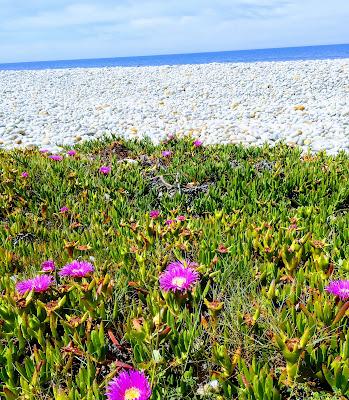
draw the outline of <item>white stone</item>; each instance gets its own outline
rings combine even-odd
[[[311,145],[312,150],[315,151],[328,150],[334,147],[332,143],[327,140],[315,140]]]
[[[280,140],[300,145],[304,149],[336,151],[349,148],[349,103],[347,90],[349,59],[284,62],[240,63],[147,67],[119,67],[95,69],[78,69],[35,71],[0,71],[0,138],[6,148],[34,144],[57,150],[55,143],[67,144],[101,137],[106,134],[116,133],[126,137],[139,138],[147,136],[156,143],[172,133],[177,133],[182,136],[191,132],[192,137],[199,138],[206,144],[243,142],[247,145],[270,143]],[[305,105],[305,111],[294,111],[295,105]],[[15,93],[16,104],[12,101]]]

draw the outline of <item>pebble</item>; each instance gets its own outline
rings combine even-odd
[[[184,135],[190,134],[207,144],[226,143],[243,143],[247,145],[274,144],[279,141],[300,146],[305,151],[327,151],[331,154],[349,149],[349,97],[347,93],[349,77],[349,59],[331,60],[244,63],[217,63],[197,65],[133,67],[115,67],[84,69],[66,69],[62,80],[62,70],[0,71],[0,91],[2,95],[0,105],[0,148],[25,147],[29,145],[47,148],[52,151],[58,151],[57,143],[67,145],[108,135],[120,135],[126,138],[148,138],[157,143],[171,134]]]
[[[332,143],[327,140],[316,140],[318,141],[314,141],[311,146],[312,150],[318,152],[316,151],[328,150],[334,147]]]

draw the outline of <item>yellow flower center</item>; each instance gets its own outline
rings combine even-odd
[[[131,388],[126,390],[125,393],[124,400],[134,400],[139,399],[139,398],[141,394],[140,390],[134,387]]]
[[[178,287],[180,288],[185,284],[186,280],[186,278],[182,277],[176,277],[172,279],[172,283],[173,285]]]

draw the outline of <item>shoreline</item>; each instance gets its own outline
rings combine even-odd
[[[105,134],[114,134],[129,138],[149,136],[156,143],[172,134],[184,135],[190,133],[207,144],[222,143],[237,143],[261,145],[267,143],[272,145],[281,140],[292,145],[300,145],[305,152],[325,150],[330,154],[335,154],[342,150],[349,151],[349,57],[344,59],[281,61],[235,62],[131,67],[130,66],[32,70],[0,70],[0,90],[2,97],[0,104],[0,148],[12,148],[36,145],[54,151],[60,151],[58,145],[73,145],[81,141],[101,137]]]
[[[281,60],[244,61],[227,61],[221,62],[213,61],[211,62],[174,64],[152,65],[130,65],[108,66],[97,66],[75,67],[62,67],[54,68],[50,67],[44,68],[22,69],[0,69],[0,75],[4,73],[37,72],[45,72],[49,71],[56,72],[67,71],[71,72],[75,71],[98,70],[108,70],[119,69],[123,70],[128,69],[134,69],[159,68],[166,68],[197,67],[219,65],[235,65],[240,66],[245,64],[248,65],[273,64],[292,63],[321,62],[344,61],[349,62],[349,57],[332,57],[334,58],[314,59]],[[80,60],[72,60],[76,62]],[[10,63],[14,65],[18,63]]]

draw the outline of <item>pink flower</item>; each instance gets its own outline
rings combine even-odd
[[[105,175],[109,174],[111,171],[111,167],[109,166],[101,166],[99,170],[99,172]]]
[[[155,219],[159,217],[160,213],[160,211],[158,210],[153,210],[149,212],[149,214],[150,218]]]
[[[187,218],[185,216],[181,215],[177,217],[177,220],[179,221],[183,221]]]
[[[107,400],[148,400],[152,393],[149,381],[145,374],[142,372],[134,370],[128,371],[123,371],[116,377],[111,380],[107,386],[107,393],[106,391]]]
[[[46,260],[48,261],[44,261],[41,265],[41,270],[44,272],[53,272],[55,269],[55,264],[53,260]]]
[[[194,146],[196,147],[200,147],[203,143],[203,142],[199,140],[195,140],[193,143]]]
[[[47,149],[40,149],[39,151],[42,153],[46,153],[50,151]]]
[[[166,150],[162,152],[162,156],[165,157],[170,157],[172,154],[172,152],[168,150]]]
[[[170,219],[168,220],[166,220],[165,223],[167,225],[171,225],[177,221]]]
[[[70,156],[74,156],[78,153],[74,150],[72,149],[70,150],[66,153]]]
[[[63,160],[63,156],[59,155],[50,155],[49,158],[55,161],[61,161]]]
[[[94,271],[94,268],[92,264],[88,262],[76,260],[66,265],[60,270],[59,275],[62,276],[76,277],[80,278],[86,276]]]
[[[53,277],[49,275],[42,275],[34,277],[34,278],[19,282],[16,285],[16,289],[18,293],[22,295],[29,291],[33,290],[35,292],[43,292],[45,291],[52,285],[53,281]]]
[[[168,292],[170,291],[174,292],[178,291],[180,292],[184,292],[191,289],[196,284],[199,279],[199,274],[193,267],[198,265],[187,261],[181,262],[177,261],[169,264],[165,271],[161,274],[159,279],[160,287],[163,291]]]
[[[28,178],[29,177],[29,173],[25,171],[26,172],[22,172],[21,175],[22,178]]]
[[[328,292],[334,295],[339,297],[342,300],[347,300],[349,297],[349,280],[336,280],[338,281],[333,281],[329,283],[329,285],[324,289]]]
[[[66,206],[64,206],[60,208],[60,213],[63,213],[61,214],[66,213],[69,211],[69,208]]]

